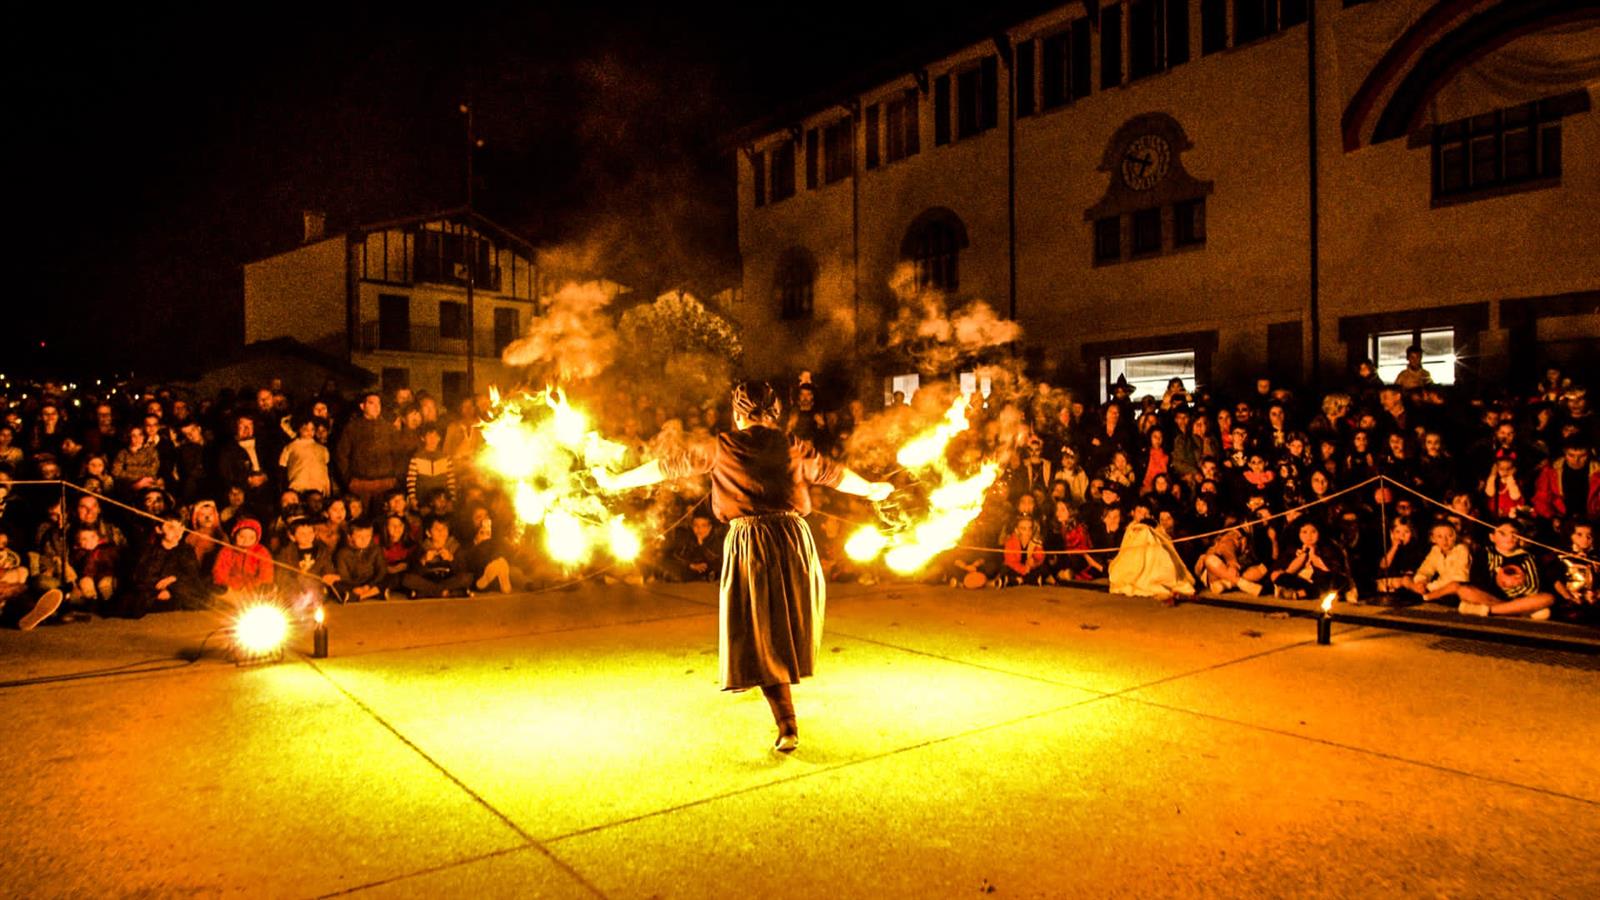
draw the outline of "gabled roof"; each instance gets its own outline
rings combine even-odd
[[[442,219],[460,220],[469,218],[479,231],[486,233],[506,244],[523,250],[531,256],[538,249],[530,242],[509,229],[489,219],[481,213],[463,206],[390,220],[360,225],[348,230],[349,234],[356,234],[384,230],[404,228]]]

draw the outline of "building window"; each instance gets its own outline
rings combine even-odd
[[[1114,6],[1101,9],[1101,85],[1102,89],[1120,85],[1122,81],[1122,6]]]
[[[498,307],[493,310],[493,352],[495,356],[500,356],[509,345],[519,337],[519,312],[514,308]]]
[[[867,169],[876,169],[880,163],[880,107],[876,103],[867,107],[865,111],[865,136],[864,164]]]
[[[1521,105],[1436,126],[1433,135],[1433,185],[1435,199],[1453,198],[1544,179],[1558,178],[1561,172],[1561,135],[1558,111],[1549,100]]]
[[[439,335],[441,339],[465,339],[467,335],[466,308],[464,303],[449,301],[440,301],[439,306]]]
[[[1132,254],[1136,256],[1159,253],[1162,249],[1161,232],[1161,207],[1136,211],[1132,215]]]
[[[381,385],[385,394],[391,394],[399,388],[409,387],[409,369],[402,367],[383,367],[381,371]]]
[[[1015,66],[1014,71],[1015,97],[1017,116],[1022,117],[1031,115],[1036,111],[1035,68],[1035,41],[1028,39],[1020,42],[1016,45],[1014,53]]]
[[[1173,221],[1173,243],[1175,247],[1203,245],[1206,239],[1205,220],[1205,198],[1198,198],[1193,200],[1181,202],[1174,206]]]
[[[1305,22],[1307,15],[1307,0],[1234,0],[1234,46],[1238,46]]]
[[[753,198],[754,206],[760,207],[766,204],[767,184],[767,177],[764,152],[756,151],[751,154],[750,158],[752,170]]]
[[[467,395],[465,371],[444,371],[442,375],[442,386],[443,401],[446,408],[452,410],[458,407],[460,403]]]
[[[947,74],[938,76],[934,81],[934,137],[936,147],[950,143],[950,79]]]
[[[817,129],[812,128],[806,132],[806,189],[814,189],[818,187],[819,157],[819,135]]]
[[[1189,59],[1188,7],[1186,0],[1134,0],[1128,6],[1129,28],[1129,78],[1135,79],[1164,71]]]
[[[410,312],[410,299],[407,295],[379,294],[377,347],[381,350],[408,351],[411,345]]]
[[[832,184],[850,176],[853,171],[853,124],[852,119],[846,118],[826,127],[823,132],[824,165],[823,180],[825,184]]]
[[[1078,19],[1062,31],[1044,38],[1041,43],[1041,61],[1043,108],[1051,109],[1089,95],[1092,89],[1090,78],[1091,64],[1091,30],[1087,19]]]
[[[892,376],[884,379],[884,402],[886,407],[896,405],[896,394],[900,394],[899,403],[903,405],[909,405],[920,384],[919,374],[912,373]]]
[[[996,126],[998,101],[998,77],[997,58],[992,55],[983,58],[978,66],[959,73],[956,77],[957,123],[957,139],[970,137]]]
[[[1113,262],[1121,259],[1121,226],[1120,217],[1113,216],[1096,220],[1094,224],[1094,262],[1099,263]]]
[[[1422,348],[1422,366],[1429,372],[1435,384],[1452,385],[1456,382],[1456,361],[1454,328],[1446,327],[1371,334],[1369,341],[1370,356],[1374,360],[1379,377],[1386,383],[1392,383],[1407,364],[1406,349],[1414,344]]]
[[[1224,50],[1228,47],[1226,0],[1201,0],[1201,49],[1204,56]]]
[[[915,88],[906,90],[901,97],[886,104],[884,113],[885,127],[885,160],[892,163],[916,154],[920,151],[919,117],[919,104]]]
[[[1154,353],[1137,354],[1102,358],[1101,364],[1102,384],[1102,400],[1109,400],[1118,381],[1123,379],[1134,389],[1131,398],[1136,400],[1146,396],[1162,397],[1171,378],[1181,378],[1187,391],[1198,393],[1203,389],[1196,379],[1196,353],[1192,348]]]
[[[954,292],[959,286],[959,261],[960,241],[956,230],[948,223],[940,221],[931,221],[924,224],[915,236],[912,257],[916,287],[919,291],[932,289],[947,292]]]
[[[772,202],[777,202],[793,196],[796,190],[795,179],[795,141],[785,139],[773,148],[771,159],[771,186],[770,197]]]
[[[802,320],[812,318],[814,309],[814,296],[817,268],[813,258],[806,251],[796,248],[787,252],[780,263],[775,280],[775,290],[780,317],[785,320]]]

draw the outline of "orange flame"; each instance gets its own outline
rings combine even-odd
[[[544,525],[545,550],[555,562],[571,568],[589,562],[598,547],[606,547],[614,560],[629,561],[636,557],[641,547],[638,534],[619,517],[611,514],[587,478],[590,466],[613,467],[625,459],[627,448],[602,436],[592,428],[589,415],[571,404],[560,388],[548,388],[540,394],[524,393],[502,401],[498,391],[490,389],[496,413],[481,428],[484,444],[478,463],[510,486],[515,515],[523,526]]]
[[[896,456],[900,465],[917,476],[919,481],[933,485],[928,494],[928,512],[919,519],[899,523],[887,533],[873,526],[862,526],[846,542],[846,553],[857,562],[870,562],[881,555],[890,569],[901,574],[912,574],[926,567],[935,556],[958,543],[967,526],[981,512],[986,494],[998,474],[998,465],[992,461],[985,462],[976,474],[963,478],[950,467],[946,455],[950,441],[970,427],[965,414],[967,399],[958,395],[939,423],[902,446]]]

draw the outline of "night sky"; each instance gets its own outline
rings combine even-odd
[[[461,205],[466,136],[457,104],[470,96],[478,115],[478,208],[538,244],[600,246],[604,269],[645,289],[678,285],[705,291],[736,282],[732,164],[725,140],[740,125],[902,53],[1046,6],[1036,2],[887,4],[863,11],[862,4],[823,0],[808,4],[579,4],[494,10],[443,3],[426,12],[397,13],[395,5],[237,8],[213,26],[197,13],[129,7],[92,15],[64,4],[12,33],[13,136],[22,206],[14,265],[23,275],[2,335],[5,366],[76,376],[134,367],[143,375],[180,374],[239,346],[242,264],[295,246],[303,209],[326,210],[331,229]]]

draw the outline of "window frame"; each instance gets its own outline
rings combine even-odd
[[[1129,379],[1130,385],[1144,384],[1152,385],[1159,381],[1159,386],[1152,393],[1140,394],[1137,389],[1128,399],[1138,400],[1145,396],[1160,397],[1164,394],[1167,382],[1173,377],[1183,378],[1186,392],[1196,395],[1201,393],[1204,386],[1200,379],[1201,354],[1199,347],[1180,347],[1172,349],[1146,351],[1100,356],[1101,402],[1110,401],[1118,375],[1126,375],[1128,362],[1177,359],[1187,356],[1189,365],[1185,373],[1169,373]]]
[[[1405,338],[1404,346],[1418,345],[1423,347],[1425,336],[1449,335],[1452,349],[1448,354],[1423,354],[1422,365],[1433,378],[1433,383],[1447,386],[1456,384],[1459,379],[1458,329],[1453,325],[1432,325],[1372,332],[1368,335],[1366,347],[1368,358],[1372,360],[1375,370],[1386,384],[1392,384],[1397,373],[1404,369],[1406,364],[1405,355],[1402,348],[1398,361],[1385,363],[1379,352],[1385,338]],[[1386,370],[1394,374],[1385,376]]]

